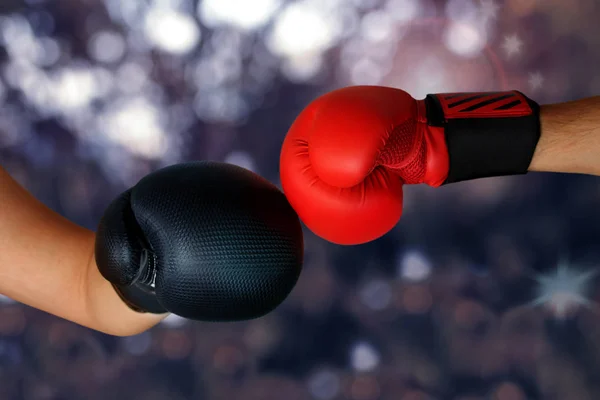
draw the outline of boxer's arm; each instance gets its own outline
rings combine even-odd
[[[541,106],[540,112],[541,122],[541,136],[529,168],[530,171],[573,173],[600,175],[600,95],[580,100],[563,103]]]
[[[157,324],[166,315],[143,314],[132,311],[118,296],[110,283],[103,278],[98,269],[94,257],[94,233],[73,223],[54,212],[37,200],[14,180],[0,166],[0,293],[17,301],[87,327],[113,335],[124,336],[137,334]]]

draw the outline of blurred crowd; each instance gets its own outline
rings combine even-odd
[[[130,338],[109,337],[2,298],[0,305],[0,400],[522,400],[592,400],[600,398],[600,282],[595,275],[600,264],[600,178],[534,173],[523,176],[477,180],[435,189],[420,186],[406,187],[403,221],[388,235],[370,244],[347,248],[329,244],[306,231],[306,261],[298,286],[280,308],[263,318],[241,323],[196,323],[172,316],[148,332]],[[542,104],[600,95],[600,3],[596,0],[186,0],[2,0],[0,4],[0,164],[46,205],[79,224],[94,230],[108,202],[152,170],[174,163],[192,160],[218,160],[244,166],[278,184],[278,153],[284,137],[295,116],[316,96],[344,85],[370,84],[400,87],[418,98],[437,92],[518,89]]]

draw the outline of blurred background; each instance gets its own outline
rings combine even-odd
[[[2,298],[0,309],[0,399],[55,400],[135,399],[154,400],[519,400],[532,399],[583,400],[600,398],[600,283],[596,273],[600,263],[600,178],[554,174],[530,175],[465,182],[438,189],[416,186],[405,188],[405,216],[394,231],[374,243],[353,247],[334,246],[306,232],[306,264],[297,287],[281,307],[264,318],[242,323],[191,323],[172,316],[146,333],[125,339],[103,335]],[[600,95],[600,3],[596,0],[200,0],[1,0],[0,5],[0,164],[45,204],[83,226],[94,230],[108,202],[149,172],[166,165],[191,160],[218,160],[244,166],[278,184],[278,160],[281,143],[296,115],[314,98],[335,88],[361,83],[401,87],[419,99],[433,92],[519,89],[542,104]]]

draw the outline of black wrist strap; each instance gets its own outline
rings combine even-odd
[[[156,296],[155,289],[155,282],[156,272],[155,267],[156,261],[153,253],[145,250],[142,253],[139,272],[133,281],[130,285],[119,285],[113,284],[114,289],[127,306],[136,312],[145,313],[163,314],[168,312],[159,302]]]
[[[448,176],[444,184],[489,177],[526,174],[534,154],[540,135],[539,105],[518,91],[509,91],[505,92],[430,94],[425,98],[428,124],[444,128],[450,163]]]
[[[147,289],[140,285],[121,286],[113,284],[114,289],[125,304],[134,311],[141,313],[146,313],[161,314],[169,312],[159,304],[154,293],[148,291]]]

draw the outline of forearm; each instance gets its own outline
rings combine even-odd
[[[541,106],[541,135],[532,161],[529,168],[530,171],[570,173],[600,175],[600,95],[580,100],[563,103]]]
[[[111,334],[120,335],[132,334],[145,330],[159,321],[160,317],[148,314],[139,314],[129,309],[120,299],[109,282],[103,279],[95,265],[93,254],[95,236],[93,232],[76,225],[54,212],[37,200],[14,180],[0,166],[0,293],[28,305],[85,326]]]
[[[86,290],[88,315],[92,316],[94,325],[88,327],[110,334],[120,336],[128,336],[140,333],[154,326],[169,314],[138,313],[125,304],[122,299],[118,296],[112,285],[101,275],[97,266],[95,258],[93,256],[89,259],[88,268],[88,273],[86,279]]]

